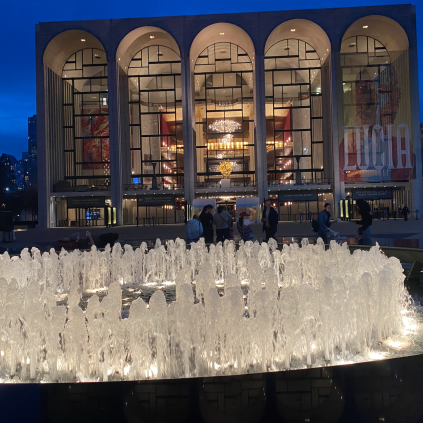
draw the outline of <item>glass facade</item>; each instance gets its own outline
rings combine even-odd
[[[63,95],[63,117],[65,172],[65,180],[72,187],[82,185],[91,187],[96,186],[102,187],[110,185],[109,121],[107,69],[107,61],[105,51],[91,48],[78,51],[69,57],[63,67],[62,73]]]
[[[382,43],[373,38],[365,36],[355,36],[344,40],[341,45],[340,60],[342,71],[343,138],[340,144],[340,155],[341,181],[352,182],[400,181],[415,178],[415,161],[413,139],[410,135],[411,122],[410,95],[410,80],[408,51],[388,51]]]
[[[146,189],[151,187],[153,173],[157,175],[158,187],[162,189],[183,188],[184,178],[182,115],[181,58],[175,51],[165,46],[156,45],[144,48],[136,53],[130,62],[128,70],[131,171],[132,183]]]
[[[320,58],[318,54],[309,44],[297,39],[286,39],[275,44],[269,48],[265,55],[266,134],[267,168],[269,186],[298,182],[297,173],[300,173],[301,182],[319,182],[324,178],[323,159],[322,100]]]
[[[229,177],[232,186],[249,186],[255,183],[254,107],[253,98],[253,68],[251,60],[247,53],[237,45],[226,42],[209,45],[196,59],[194,71],[195,101],[197,187],[209,187],[214,185],[218,186],[222,178],[220,166],[223,162],[229,162],[231,170]]]

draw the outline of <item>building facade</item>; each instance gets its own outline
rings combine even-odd
[[[295,220],[299,215],[314,216],[326,201],[333,204],[335,217],[346,217],[344,203],[366,197],[374,209],[394,209],[405,204],[413,211],[422,207],[422,163],[419,118],[416,25],[414,5],[387,6],[193,16],[45,23],[36,26],[37,113],[39,209],[39,225],[45,227],[94,224],[142,224],[154,217],[158,223],[182,223],[186,213],[208,199],[232,210],[240,198],[257,199],[258,203],[269,197],[278,209],[281,220]]]
[[[30,186],[37,184],[37,120],[36,115],[32,115],[34,116],[28,118],[28,157],[22,158],[25,160],[24,171],[24,185],[25,189]]]

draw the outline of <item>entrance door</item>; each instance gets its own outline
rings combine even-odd
[[[235,208],[235,202],[233,201],[221,201],[216,203],[216,207],[223,206],[224,206],[225,210],[234,218],[236,217]]]
[[[93,226],[104,225],[104,208],[68,208],[68,225],[77,227],[84,226]]]

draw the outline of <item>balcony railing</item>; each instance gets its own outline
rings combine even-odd
[[[220,189],[221,185],[220,181],[215,181],[217,182],[196,182],[195,184],[195,188],[198,189],[207,189],[211,188]],[[256,185],[254,181],[230,181],[230,188],[238,188],[251,187],[255,187]]]
[[[152,186],[151,182],[150,184],[128,184],[124,185],[124,190],[127,191],[147,190],[151,190]],[[185,185],[181,184],[174,184],[158,182],[157,185],[157,189],[162,190],[183,190]]]
[[[65,181],[64,181],[53,184],[53,192],[57,193],[58,192],[82,192],[103,191],[110,191],[111,189],[110,184],[100,184],[78,185],[73,185]]]
[[[291,186],[312,185],[329,185],[333,182],[331,178],[315,178],[313,179],[302,179],[300,185],[296,184],[296,180],[286,180],[282,181],[278,180],[268,181],[268,186],[272,187],[273,186]]]

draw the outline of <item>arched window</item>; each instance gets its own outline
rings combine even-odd
[[[318,182],[324,178],[323,159],[322,108],[322,100],[320,59],[316,50],[307,43],[297,39],[286,39],[276,43],[268,49],[265,55],[266,124],[266,148],[267,152],[268,180],[269,185],[279,185],[297,182],[298,171],[302,182]]]
[[[107,61],[105,51],[97,49],[89,48],[80,50],[70,56],[64,65],[62,70],[63,88],[64,147],[65,161],[65,180],[69,181],[71,186],[83,185],[96,186],[106,186],[110,184],[109,124],[107,72]]]
[[[173,50],[164,46],[156,45],[143,48],[135,54],[130,63],[128,69],[129,101],[132,183],[145,185],[145,189],[151,187],[153,172],[157,175],[158,187],[164,189],[182,187],[184,178],[182,116],[181,65],[180,56]]]
[[[229,177],[233,186],[244,186],[253,185],[255,180],[254,120],[253,99],[253,69],[250,57],[243,49],[236,45],[228,42],[223,42],[210,45],[196,59],[194,71],[195,99],[197,187],[219,185],[223,175],[219,168],[222,162],[229,161],[231,168],[231,173]]]

